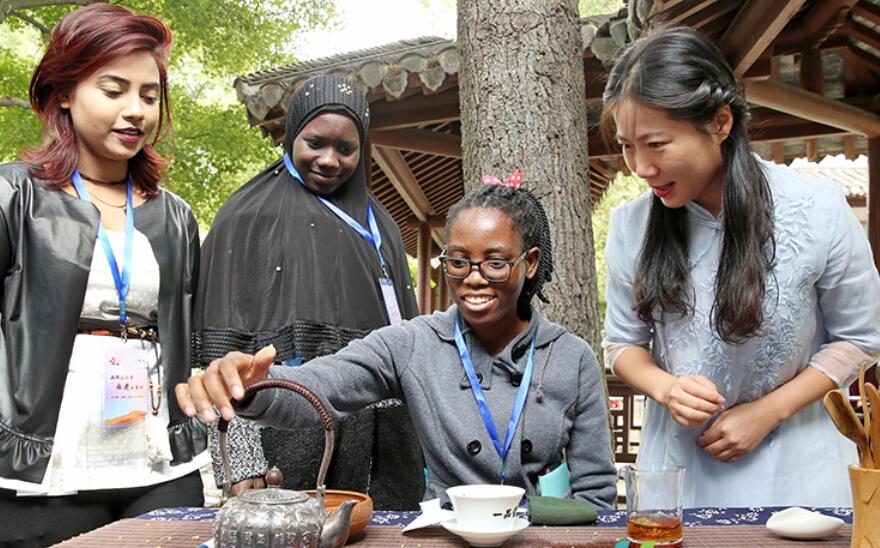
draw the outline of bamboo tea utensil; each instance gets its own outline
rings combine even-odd
[[[871,427],[868,433],[868,441],[873,450],[873,458],[875,466],[880,467],[880,393],[875,385],[866,382],[865,387],[865,391],[870,405]],[[866,404],[863,400],[863,410]],[[867,414],[867,410],[863,411]]]
[[[868,411],[868,403],[865,392],[865,378],[866,370],[871,366],[868,364],[862,364],[858,380],[858,385],[861,407],[862,405],[863,424],[866,437],[871,432],[870,428],[871,424],[871,417]],[[870,446],[870,438],[869,440],[869,448]]]
[[[855,412],[843,393],[837,390],[832,390],[825,395],[823,403],[833,422],[839,431],[858,446],[860,458],[860,466],[864,468],[873,468],[874,464],[866,433]]]

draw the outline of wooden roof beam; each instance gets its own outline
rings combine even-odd
[[[856,21],[853,21],[850,28],[850,33],[853,38],[863,42],[869,46],[878,50],[880,50],[880,33],[873,29]]]
[[[371,155],[410,209],[415,217],[425,223],[434,212],[424,192],[413,175],[406,161],[398,150],[381,147],[374,144]],[[431,232],[432,238],[439,246],[443,246],[443,234],[438,230],[434,228]]]
[[[417,230],[421,223],[425,222],[433,229],[444,229],[446,220],[445,216],[432,214],[427,219],[423,221],[414,216],[408,217],[405,221],[405,226],[413,230]]]
[[[750,102],[782,112],[870,137],[880,135],[880,116],[859,108],[815,94],[793,86],[774,81],[757,81],[745,80],[746,99]]]
[[[847,63],[852,62],[852,66],[855,70],[861,63],[867,66],[862,68],[862,72],[868,72],[867,76],[857,72],[860,78],[864,78],[867,83],[872,83],[875,88],[877,85],[877,79],[871,71],[880,74],[880,58],[854,45],[850,45],[847,52],[844,56]],[[866,68],[871,70],[863,70]]]
[[[765,0],[747,0],[720,41],[720,47],[737,76],[742,76],[770,45],[785,26],[801,7],[805,0],[778,0],[770,3]]]
[[[726,2],[722,1],[716,3],[708,8],[689,17],[682,21],[682,25],[699,29],[708,26],[716,20],[727,15],[732,11],[736,10],[738,4],[731,2]]]
[[[444,188],[450,185],[463,184],[463,175],[459,166],[459,169],[440,175],[431,183],[434,188]],[[442,195],[439,200],[443,199]],[[453,200],[454,204],[457,200]]]
[[[621,153],[614,143],[608,143],[607,144],[600,131],[593,131],[588,134],[588,157],[591,159],[607,156],[615,156]]]
[[[686,0],[657,0],[653,2],[652,11],[652,15],[656,14],[656,12],[663,11],[670,9],[674,7],[679,4],[683,3]]]
[[[664,23],[669,26],[677,25],[693,15],[716,2],[716,0],[693,0],[684,2],[665,2],[662,8],[664,15]]]
[[[460,119],[460,113],[458,91],[454,89],[428,96],[420,95],[411,96],[401,100],[393,101],[380,101],[371,104],[371,129],[393,129],[445,122]]]
[[[437,186],[437,182],[444,180],[448,177],[456,177],[461,179],[462,175],[461,163],[457,165],[453,164],[448,166],[439,167],[435,170],[428,170],[433,183],[432,185],[435,189]]]
[[[604,178],[609,181],[614,179],[616,172],[609,169],[600,161],[592,158],[589,162],[590,169],[594,171]]]
[[[384,147],[411,151],[455,158],[462,158],[461,137],[454,134],[421,129],[397,129],[395,130],[379,130],[371,132],[372,143]]]
[[[796,140],[809,140],[824,137],[836,137],[850,135],[846,130],[822,124],[811,122],[806,122],[796,125],[773,127],[761,127],[761,126],[750,128],[749,133],[750,141],[756,143],[765,143],[786,142]]]
[[[876,89],[878,82],[873,74],[861,60],[857,53],[853,52],[854,47],[847,46],[847,47],[838,49],[837,52],[844,61],[844,78],[845,88],[859,88],[856,82],[860,82],[872,89]],[[848,80],[851,78],[855,80]]]
[[[858,15],[867,19],[880,26],[880,7],[866,0],[862,0],[854,5],[852,11],[853,15]]]
[[[806,47],[817,47],[821,44],[843,24],[847,14],[859,0],[824,0],[815,3],[814,7],[800,19],[800,24],[791,26],[781,33],[774,44],[777,51],[795,49],[802,49]]]

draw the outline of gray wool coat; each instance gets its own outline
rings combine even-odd
[[[319,357],[299,367],[272,366],[269,377],[294,380],[316,393],[337,421],[374,402],[397,397],[406,403],[420,437],[429,476],[425,500],[438,497],[446,501],[445,488],[459,484],[500,482],[501,460],[483,423],[455,345],[454,320],[458,315],[469,351],[502,442],[525,366],[532,334],[535,338],[533,377],[524,410],[504,465],[506,483],[521,486],[531,495],[538,494],[538,476],[567,458],[573,496],[605,509],[611,507],[616,497],[616,475],[612,454],[604,383],[594,354],[588,343],[533,311],[529,326],[494,358],[485,351],[453,305],[447,312],[438,312],[377,330],[333,355]],[[317,413],[304,398],[285,390],[263,390],[238,413],[276,427],[301,427],[318,423]]]

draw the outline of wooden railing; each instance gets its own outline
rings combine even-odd
[[[616,463],[631,463],[635,462],[638,451],[645,400],[643,395],[638,394],[616,377],[609,373],[606,377],[609,395],[609,403],[612,425],[612,442]]]

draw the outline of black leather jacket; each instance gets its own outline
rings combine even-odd
[[[49,460],[70,359],[89,274],[100,217],[96,207],[30,176],[24,163],[0,165],[0,264],[5,269],[0,307],[0,477],[33,482],[42,482]],[[196,219],[186,202],[165,190],[135,209],[135,227],[149,239],[160,269],[158,330],[162,348],[164,371],[163,392],[168,402],[170,422],[168,431],[175,464],[189,461],[206,448],[206,431],[201,421],[185,418],[174,397],[174,386],[190,376],[190,344],[192,301],[198,277],[199,237]]]

